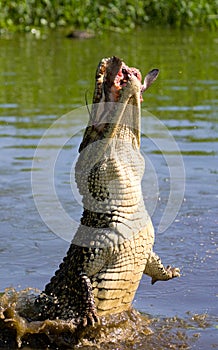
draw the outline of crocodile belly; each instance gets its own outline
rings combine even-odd
[[[138,233],[130,240],[126,240],[122,243],[114,254],[113,258],[92,280],[93,292],[99,316],[108,314],[121,312],[129,309],[135,295],[135,293],[139,285],[147,260],[153,244],[153,227],[150,221],[147,226]]]

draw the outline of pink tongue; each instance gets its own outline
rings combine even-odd
[[[113,101],[117,101],[119,98],[119,92],[122,88],[122,86],[120,84],[120,82],[121,80],[128,81],[128,77],[132,75],[135,75],[141,83],[141,81],[142,77],[140,72],[137,68],[131,67],[129,67],[123,64],[118,73],[117,74],[116,78],[115,78],[113,86],[111,88],[111,93],[113,100]],[[140,98],[140,101],[143,101],[142,95]],[[124,86],[125,88],[125,83],[124,81],[123,88]]]

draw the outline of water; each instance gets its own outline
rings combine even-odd
[[[218,347],[217,324],[217,252],[218,194],[217,190],[218,182],[218,86],[217,65],[218,57],[216,33],[199,31],[193,32],[145,29],[136,33],[123,35],[112,33],[88,40],[66,40],[63,33],[53,33],[37,39],[31,35],[18,35],[0,38],[0,160],[0,234],[1,238],[0,255],[1,272],[0,277],[0,290],[12,286],[19,290],[30,286],[41,289],[53,274],[70,244],[51,232],[42,220],[34,203],[31,185],[31,168],[35,150],[43,134],[52,123],[71,110],[85,105],[85,94],[91,104],[96,66],[102,57],[116,55],[124,59],[127,64],[140,68],[144,75],[152,68],[160,68],[160,75],[157,81],[144,96],[143,110],[148,110],[163,123],[174,138],[182,154],[186,175],[185,184],[186,188],[182,204],[174,221],[165,231],[156,234],[155,249],[165,263],[180,266],[182,274],[180,279],[151,286],[148,278],[144,275],[133,304],[136,309],[149,315],[154,333],[162,336],[135,344],[135,349],[168,349],[170,344],[176,349],[186,345],[194,349],[212,349]],[[52,132],[49,153],[56,149],[58,140],[67,138],[68,142],[59,155],[56,167],[55,184],[61,205],[78,222],[81,208],[70,188],[70,172],[87,118],[86,109],[73,114],[73,119],[56,127]],[[155,142],[161,137],[156,130],[144,131],[150,139],[142,138],[142,151],[148,162],[152,182],[150,187],[146,187],[146,177],[144,181],[145,195],[156,230],[159,225],[170,194],[170,178],[169,165]],[[180,197],[183,183],[177,192]]]

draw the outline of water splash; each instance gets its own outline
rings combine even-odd
[[[204,329],[211,326],[207,315],[193,315],[187,312],[187,318],[183,319],[178,317],[164,318],[156,318],[140,313],[133,309],[123,313],[101,317],[101,324],[84,328],[80,326],[76,327],[72,322],[61,320],[51,320],[39,321],[35,320],[37,315],[34,306],[34,300],[40,291],[32,288],[28,288],[19,292],[11,288],[7,288],[0,298],[0,349],[10,349],[10,350],[22,348],[26,350],[41,349],[54,349],[59,350],[68,349],[83,349],[128,350],[140,350],[144,349],[148,350],[181,349],[190,349],[200,335],[199,330]]]

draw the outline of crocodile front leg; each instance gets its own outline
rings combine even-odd
[[[152,284],[159,280],[164,281],[177,277],[180,277],[180,272],[179,268],[174,268],[170,266],[164,267],[158,255],[152,251],[151,252],[149,256],[145,267],[144,272],[146,274],[152,278]]]

